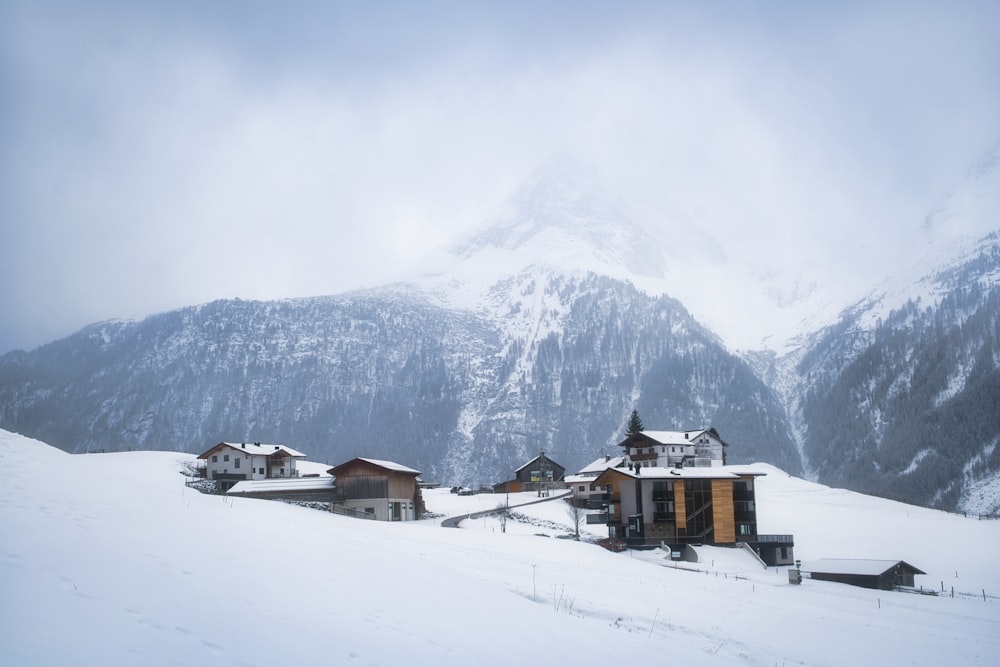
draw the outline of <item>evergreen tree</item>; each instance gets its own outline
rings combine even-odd
[[[644,430],[644,426],[637,410],[633,409],[628,423],[627,432],[629,436],[636,434]]]

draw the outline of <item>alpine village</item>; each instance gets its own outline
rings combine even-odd
[[[577,525],[575,539],[580,539],[579,523],[606,527],[607,536],[593,541],[596,545],[614,551],[662,549],[672,561],[698,562],[696,547],[704,545],[742,550],[764,567],[787,567],[789,583],[799,584],[804,577],[884,590],[914,589],[914,575],[926,574],[904,560],[824,558],[804,565],[794,557],[794,535],[758,533],[755,479],[766,474],[746,466],[727,465],[726,452],[730,445],[713,426],[684,430],[646,430],[636,409],[632,411],[625,436],[614,455],[605,454],[573,474],[543,452],[514,470],[512,478],[480,489],[453,487],[450,492],[462,495],[493,493],[499,497],[528,492],[538,496],[537,502],[564,502]],[[188,472],[187,485],[205,493],[291,502],[358,519],[395,522],[428,518],[420,490],[439,486],[421,478],[421,472],[398,462],[358,456],[321,472],[303,473],[299,467],[306,455],[286,445],[255,442],[219,442],[199,455],[197,467]],[[502,501],[496,509],[475,514],[507,515],[516,506]],[[443,525],[455,525],[467,516],[449,518]]]

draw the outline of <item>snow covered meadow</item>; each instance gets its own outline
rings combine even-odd
[[[935,596],[871,590],[810,580],[793,587],[783,570],[765,569],[729,549],[701,549],[702,563],[671,564],[660,551],[612,553],[591,544],[553,537],[570,532],[570,518],[562,501],[522,507],[502,532],[498,518],[467,519],[458,530],[440,527],[441,517],[496,507],[504,496],[458,496],[439,489],[424,494],[429,510],[441,516],[407,524],[361,521],[278,502],[203,495],[186,487],[180,471],[190,455],[159,452],[71,455],[33,440],[0,430],[0,665],[506,665],[529,656],[546,662],[683,661],[699,665],[995,665],[1000,663],[1000,572],[994,563],[1000,544],[1000,522],[977,520],[872,498],[799,480],[767,465],[757,487],[760,532],[795,534],[796,556],[804,561],[824,557],[904,559],[928,573],[916,583],[947,594]],[[535,498],[516,493],[510,503]]]

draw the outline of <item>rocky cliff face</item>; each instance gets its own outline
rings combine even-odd
[[[731,438],[733,461],[770,460],[796,471],[796,450],[785,429],[781,406],[745,363],[731,355],[672,299],[645,296],[629,285],[606,278],[523,274],[511,279],[527,301],[550,299],[544,323],[524,335],[511,336],[506,325],[489,317],[436,306],[418,292],[399,287],[334,297],[270,302],[225,301],[163,314],[140,321],[94,324],[75,335],[29,353],[12,353],[0,358],[0,421],[6,429],[29,433],[71,451],[119,450],[131,448],[200,451],[220,440],[285,442],[331,464],[358,455],[399,460],[425,471],[426,477],[450,483],[482,483],[500,480],[541,449],[572,470],[613,448],[634,405],[650,423],[714,424]],[[504,314],[515,320],[527,305],[512,301]]]

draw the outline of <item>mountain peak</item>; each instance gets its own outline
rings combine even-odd
[[[966,244],[970,239],[978,239],[997,229],[997,222],[1000,211],[1000,138],[973,161],[964,178],[925,219],[923,229],[930,242],[937,242],[941,239],[950,240],[959,240]]]
[[[601,183],[597,169],[587,163],[565,156],[557,156],[534,172],[525,182],[491,217],[483,231],[452,248],[451,253],[464,262],[490,255],[502,255],[507,273],[531,265],[541,265],[567,270],[583,270],[624,278],[636,276],[659,278],[664,275],[665,258],[654,239],[633,216],[621,200],[607,191]]]

